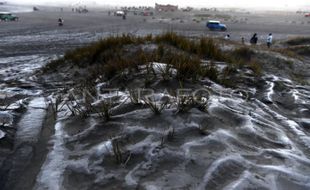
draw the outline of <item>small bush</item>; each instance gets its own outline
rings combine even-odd
[[[252,58],[255,53],[254,51],[247,47],[240,47],[242,48],[235,49],[231,54],[234,59],[238,61],[242,60],[243,61],[251,61]]]
[[[259,75],[261,74],[262,70],[260,63],[255,59],[255,52],[249,48],[247,47],[241,47],[232,51],[228,57],[229,61],[233,66],[230,68],[226,68],[228,69],[232,69],[233,67],[242,68],[247,67],[251,69],[254,73],[254,74]],[[225,72],[224,75],[228,76],[230,72],[229,70],[225,70],[226,74]],[[230,83],[227,80],[225,83],[227,82]]]
[[[296,47],[289,49],[294,52],[295,52],[300,55],[306,56],[310,56],[310,47],[308,46],[299,46],[301,47]]]
[[[143,98],[144,103],[151,109],[153,113],[157,114],[161,114],[161,113],[167,106],[169,102],[168,100],[163,102],[161,102],[159,103],[152,100],[150,99],[152,98],[147,97],[149,98]]]
[[[258,76],[261,75],[262,71],[262,68],[260,63],[256,61],[252,60],[254,61],[252,61],[248,64],[250,69],[252,70],[254,74]]]
[[[206,98],[205,94],[196,94],[195,97],[191,95],[183,95],[178,97],[177,100],[177,113],[183,113],[187,112],[193,108],[196,108],[202,111],[207,111],[207,106],[209,97],[209,93]]]
[[[223,69],[222,73],[224,77],[231,76],[232,74],[237,72],[237,70],[233,65],[229,65],[227,66]]]
[[[161,76],[162,80],[166,82],[170,80],[172,76],[172,66],[171,64],[167,64],[163,66],[158,66],[157,69],[158,69]]]
[[[222,61],[226,58],[225,57],[222,53],[220,49],[217,47],[212,39],[205,38],[201,38],[199,42],[199,44],[196,51],[198,52],[195,52],[201,56],[201,57],[206,58],[212,59],[215,60]]]
[[[41,71],[44,73],[48,73],[48,72],[57,70],[60,66],[65,66],[65,62],[66,63],[64,58],[61,58],[57,60],[54,60],[50,62],[46,65],[42,67]]]
[[[279,53],[285,56],[289,56],[288,57],[300,59],[300,58],[296,52],[294,52],[294,48],[290,49],[292,48],[281,48],[277,49],[273,49],[271,50]]]
[[[202,75],[203,77],[207,77],[211,80],[213,81],[217,81],[219,73],[215,66],[212,64],[208,66],[203,68],[202,71]]]
[[[190,79],[194,80],[194,81],[198,79],[202,72],[200,59],[196,57],[190,57],[182,54],[176,56],[172,63],[176,69],[177,71],[177,78],[182,81],[187,80],[185,79]]]

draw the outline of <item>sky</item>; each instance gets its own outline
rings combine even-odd
[[[65,4],[70,5],[75,3],[79,3],[89,5],[116,5],[120,6],[131,5],[143,5],[154,6],[155,2],[159,3],[168,4],[176,4],[180,6],[205,7],[224,7],[255,8],[283,9],[301,8],[305,7],[309,8],[310,4],[310,0],[194,0],[190,1],[186,0],[155,0],[157,1],[149,0],[91,0],[0,0],[1,1],[5,1],[9,3],[27,4],[40,5],[48,4],[49,5]]]

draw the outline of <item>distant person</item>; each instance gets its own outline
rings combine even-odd
[[[63,26],[63,24],[64,20],[61,18],[58,19],[58,24],[59,26]]]
[[[230,40],[230,34],[227,34],[224,39],[226,40]]]
[[[126,18],[126,14],[125,14],[122,16],[124,21]]]
[[[245,43],[245,38],[243,36],[241,39],[242,44],[244,45]]]
[[[270,33],[267,38],[267,47],[270,48],[272,44],[273,38],[272,33]]]
[[[258,41],[257,33],[254,33],[254,34],[250,40],[250,42],[252,45],[256,45]]]

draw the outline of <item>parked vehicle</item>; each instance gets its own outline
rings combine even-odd
[[[18,21],[19,18],[17,16],[12,14],[8,12],[1,12],[0,15],[0,21]]]
[[[155,14],[153,12],[149,11],[143,11],[139,13],[139,15],[144,16],[152,16]]]
[[[207,28],[209,28],[209,30],[214,31],[226,31],[227,29],[226,25],[225,24],[221,24],[220,21],[208,21],[206,25]]]
[[[114,16],[122,16],[122,18],[125,14],[125,12],[123,11],[116,11],[115,13],[114,11]]]
[[[306,17],[310,17],[310,13],[306,13],[305,16]]]

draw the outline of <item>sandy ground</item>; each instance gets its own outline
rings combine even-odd
[[[238,41],[244,36],[247,42],[252,34],[256,32],[259,36],[259,41],[264,43],[266,37],[270,32],[274,34],[274,40],[281,40],[293,36],[310,35],[310,19],[294,13],[278,12],[258,12],[254,13],[230,12],[213,12],[167,13],[157,14],[153,17],[134,16],[131,12],[124,21],[121,17],[109,16],[107,11],[101,11],[97,10],[86,14],[73,13],[65,9],[64,12],[49,9],[44,11],[17,14],[20,18],[19,22],[0,23],[0,56],[4,56],[11,54],[48,53],[62,53],[64,49],[75,47],[80,44],[89,42],[106,36],[127,33],[142,35],[149,34],[156,34],[171,30],[185,35],[198,36],[205,35],[217,37],[223,37],[228,33],[230,34],[232,39]],[[213,19],[220,20],[228,26],[228,32],[210,32],[205,25],[207,19]],[[61,16],[65,22],[63,27],[57,27],[57,20]],[[211,14],[211,17],[202,19],[194,16],[198,14]],[[198,23],[192,19],[200,20]]]
[[[208,114],[195,109],[186,114],[179,116],[169,109],[159,116],[155,116],[149,109],[133,106],[129,103],[119,107],[111,122],[104,123],[95,119],[81,120],[73,118],[60,120],[55,124],[51,118],[52,112],[31,104],[25,105],[26,109],[19,114],[14,115],[15,123],[19,139],[27,139],[10,152],[0,150],[0,189],[152,189],[163,186],[167,189],[243,189],[248,189],[248,184],[257,189],[309,189],[309,178],[308,174],[310,170],[309,151],[310,146],[308,121],[309,107],[309,87],[297,86],[291,81],[277,76],[268,75],[263,78],[266,84],[259,88],[255,101],[248,102],[239,97],[234,97],[228,88],[222,97],[216,93],[224,90],[217,85],[212,86],[214,93],[210,102]],[[54,57],[62,54],[66,51],[106,36],[127,33],[139,35],[156,34],[171,30],[185,35],[194,36],[206,35],[216,37],[223,37],[228,33],[238,42],[243,35],[247,40],[256,31],[259,35],[262,44],[267,34],[272,32],[276,41],[295,36],[310,35],[310,20],[293,13],[275,12],[255,13],[219,12],[211,14],[228,15],[229,19],[213,18],[223,21],[230,29],[226,32],[211,32],[206,29],[205,21],[194,22],[195,14],[209,14],[200,12],[165,14],[148,17],[136,16],[129,14],[126,21],[119,17],[109,16],[107,12],[98,10],[85,14],[73,13],[66,9],[62,12],[55,8],[37,12],[19,13],[20,22],[0,22],[0,94],[5,93],[17,99],[28,97],[35,103],[37,99],[51,94],[43,94],[44,87],[38,85],[33,77],[32,71],[37,69]],[[110,153],[111,139],[115,135],[124,149],[131,152],[126,168],[115,164]],[[171,127],[176,130],[174,140],[165,142],[162,146],[162,140],[168,133]],[[40,131],[39,135],[33,135],[34,139],[28,140],[28,135],[22,132],[26,125],[32,131]],[[57,27],[57,20],[60,16],[65,20],[65,26]],[[264,103],[263,98],[275,103],[270,105]],[[37,111],[43,116],[36,119]]]

